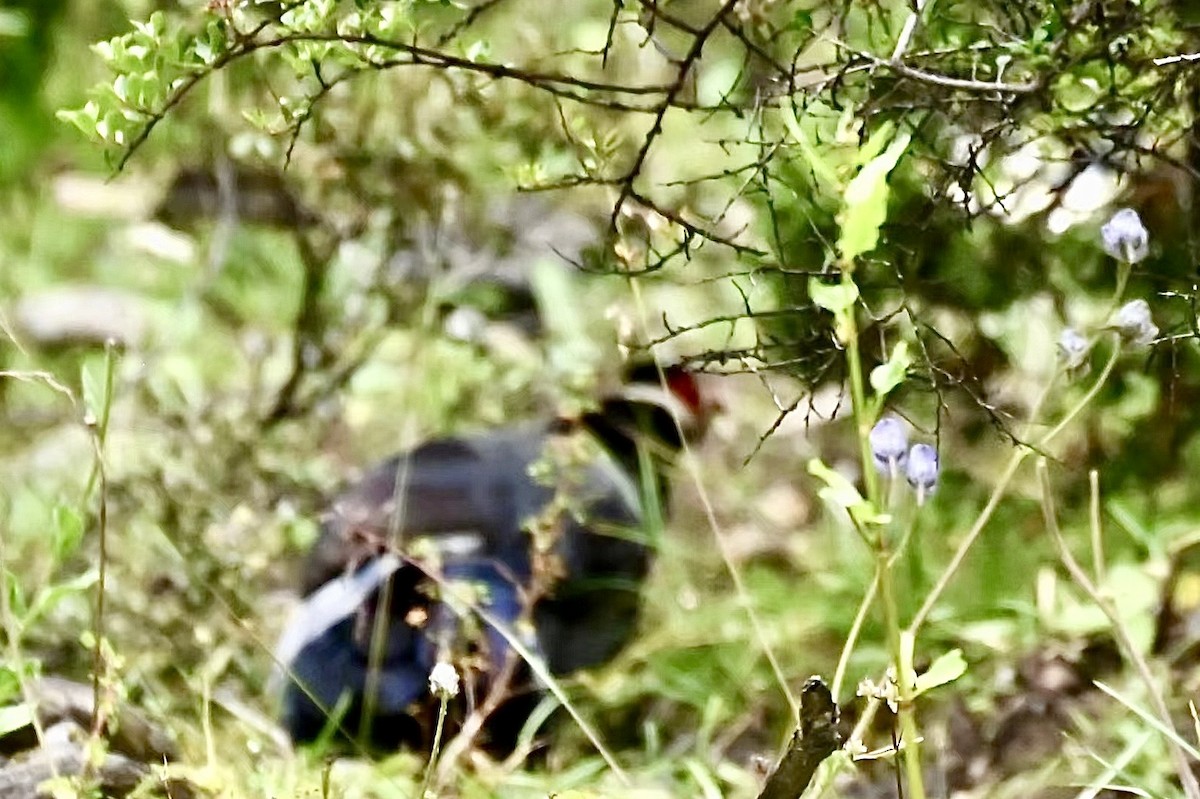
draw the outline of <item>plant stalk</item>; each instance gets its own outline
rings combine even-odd
[[[910,664],[906,663],[901,644],[901,622],[896,599],[889,538],[886,529],[880,529],[874,541],[877,564],[877,581],[883,607],[889,652],[896,676],[896,683],[899,694],[898,710],[903,744],[903,757],[910,799],[925,799],[918,732],[913,705],[913,688]],[[877,508],[881,507],[882,497],[879,477],[874,468],[869,438],[875,415],[867,402],[855,312],[852,307],[840,319],[847,355],[852,405],[859,439],[863,479],[868,499]],[[848,269],[842,271],[842,284],[852,284],[852,277]]]

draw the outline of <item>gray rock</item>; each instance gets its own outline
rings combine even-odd
[[[13,322],[18,336],[37,347],[55,347],[75,345],[101,346],[110,339],[123,344],[134,344],[143,337],[148,327],[148,309],[145,299],[131,292],[101,286],[80,284],[61,286],[26,295],[17,302],[13,310]]]

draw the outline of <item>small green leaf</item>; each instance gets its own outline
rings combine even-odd
[[[0,9],[0,36],[11,37],[23,37],[27,35],[30,29],[28,15],[23,11],[4,9]]]
[[[82,538],[84,530],[84,524],[82,516],[75,508],[62,504],[57,504],[53,510],[54,533],[53,538],[53,549],[56,561],[61,562],[75,552]]]
[[[853,282],[837,283],[827,283],[816,277],[811,277],[809,283],[809,294],[816,305],[837,315],[843,314],[850,310],[859,297],[857,286]]]
[[[817,459],[811,459],[808,464],[808,472],[826,485],[817,494],[830,505],[844,509],[852,515],[854,519],[863,524],[887,524],[890,520],[890,515],[879,513],[870,502],[863,498],[855,486],[846,478]]]
[[[38,592],[28,610],[21,620],[24,625],[29,626],[50,613],[66,598],[86,592],[98,581],[98,571],[91,570],[66,581],[52,584]]]
[[[790,135],[799,148],[801,154],[824,191],[834,195],[841,193],[842,189],[842,182],[839,178],[835,169],[823,156],[818,148],[814,146],[809,136],[803,129],[792,108],[784,107],[780,110],[781,118]]]
[[[93,101],[89,101],[83,108],[72,110],[59,110],[56,115],[59,120],[72,125],[89,138],[95,138],[99,109]]]
[[[894,138],[884,152],[867,163],[848,185],[844,195],[844,206],[839,216],[841,232],[838,243],[838,250],[844,263],[850,263],[861,255],[874,249],[878,242],[879,231],[886,218],[889,193],[887,181],[888,177],[908,147],[910,136],[905,132]]]
[[[872,370],[870,374],[870,383],[880,401],[903,382],[906,376],[908,368],[912,362],[907,342],[902,340],[896,344],[888,361]]]
[[[20,678],[18,672],[13,668],[9,666],[0,666],[0,703],[8,703],[18,696],[20,691]]]
[[[821,492],[823,497],[833,505],[846,509],[860,505],[865,501],[853,484],[841,474],[830,468],[818,459],[812,459],[808,465],[808,472],[824,483],[825,487]]]
[[[320,525],[314,520],[307,517],[297,517],[284,527],[289,544],[298,550],[304,551],[309,549],[318,539],[320,532]]]
[[[964,658],[961,649],[955,649],[938,657],[924,673],[917,677],[914,687],[914,697],[934,688],[952,682],[962,676],[967,671],[967,663]]]
[[[26,601],[25,595],[18,582],[15,574],[11,570],[6,570],[5,576],[5,580],[8,586],[9,599],[10,607],[14,615],[19,619],[24,615],[28,607]]]
[[[814,17],[811,11],[802,9],[793,12],[791,20],[786,29],[790,31],[812,31],[814,24]]]

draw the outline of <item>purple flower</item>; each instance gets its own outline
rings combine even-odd
[[[1117,211],[1101,229],[1102,246],[1107,254],[1115,259],[1131,264],[1139,262],[1148,255],[1148,232],[1136,211],[1129,208],[1124,208]]]
[[[1138,346],[1145,346],[1150,344],[1158,337],[1159,329],[1154,323],[1148,303],[1143,299],[1138,299],[1129,302],[1122,306],[1113,317],[1111,325],[1119,331],[1122,337]]]
[[[1064,328],[1060,335],[1058,343],[1058,350],[1061,357],[1069,369],[1075,369],[1082,365],[1089,351],[1089,344],[1086,338],[1073,328]]]
[[[906,475],[908,482],[917,492],[919,504],[923,503],[926,496],[933,493],[936,488],[939,474],[939,463],[937,450],[929,444],[919,443],[913,445],[907,458]]]
[[[879,420],[869,433],[869,442],[874,463],[878,471],[885,475],[895,476],[904,465],[907,455],[908,440],[904,423],[896,416],[888,415]]]

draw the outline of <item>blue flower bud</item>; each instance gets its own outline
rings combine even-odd
[[[927,495],[932,494],[936,488],[939,474],[939,464],[937,451],[933,446],[923,443],[919,443],[912,446],[907,459],[906,476],[909,483],[917,492],[918,504],[922,503]]]
[[[1065,328],[1060,335],[1058,343],[1058,351],[1066,366],[1070,369],[1075,369],[1082,365],[1089,353],[1089,344],[1087,339],[1073,328]]]
[[[1148,255],[1148,232],[1136,211],[1128,207],[1117,211],[1101,229],[1101,237],[1102,245],[1106,253],[1115,259],[1131,264],[1139,262]]]
[[[1111,325],[1119,331],[1122,337],[1138,346],[1145,346],[1150,344],[1158,337],[1159,329],[1154,323],[1148,303],[1143,299],[1138,299],[1129,302],[1122,306],[1114,316]]]
[[[878,471],[886,475],[896,475],[904,465],[907,455],[908,440],[905,425],[899,418],[889,415],[879,420],[869,433],[869,442],[874,463]]]

